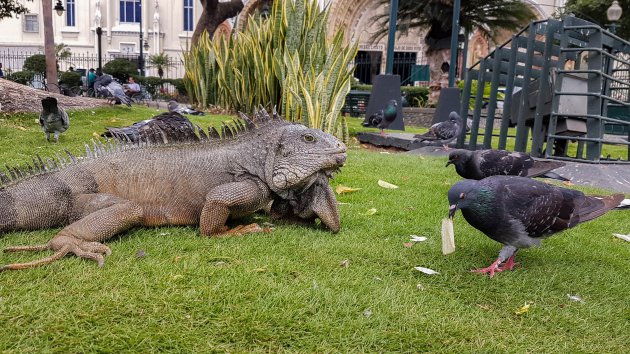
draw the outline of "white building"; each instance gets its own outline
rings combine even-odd
[[[65,11],[61,16],[53,15],[53,22],[55,43],[63,43],[68,46],[75,57],[85,56],[95,59],[97,51],[97,27],[102,29],[102,50],[104,61],[114,56],[138,56],[141,45],[139,39],[141,20],[144,40],[143,49],[145,56],[163,52],[175,59],[179,59],[182,51],[189,47],[194,28],[202,11],[201,1],[197,0],[62,0]],[[372,19],[374,13],[387,11],[386,7],[379,7],[376,0],[318,0],[320,4],[331,8],[330,29],[345,27],[348,39],[358,40],[360,53],[357,60],[368,64],[367,70],[372,74],[383,72],[386,58],[386,38],[377,43],[371,43],[369,39],[376,29]],[[13,65],[8,56],[18,53],[42,51],[44,39],[42,14],[42,0],[27,1],[21,0],[31,13],[0,20],[0,59],[6,70],[18,69],[22,62],[17,59]],[[395,56],[400,63],[425,64],[422,33],[415,31],[396,39]],[[274,0],[243,0],[245,7],[237,17],[222,24],[218,30],[229,34],[234,25],[241,28],[249,15],[255,12]],[[564,5],[564,0],[523,0],[535,9],[539,18],[547,18]],[[61,68],[65,69],[71,65],[77,67],[96,66],[95,62],[78,62],[61,63]],[[181,77],[183,73],[181,66],[167,70],[166,77]],[[488,44],[482,41],[477,47],[471,44],[471,51],[481,48],[481,54],[486,53]],[[146,75],[157,75],[150,67]],[[404,65],[395,70],[407,70]],[[49,0],[55,5],[55,0]]]

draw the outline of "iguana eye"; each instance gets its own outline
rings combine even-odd
[[[315,137],[313,135],[307,134],[303,136],[303,139],[307,142],[313,142],[315,141]]]

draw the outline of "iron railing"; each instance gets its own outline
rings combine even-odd
[[[604,133],[624,134],[630,139],[630,59],[630,43],[592,23],[571,16],[560,20],[551,19],[533,22],[479,61],[469,68],[462,96],[462,116],[468,116],[469,103],[473,100],[471,106],[472,123],[468,143],[469,149],[492,148],[493,129],[499,129],[498,148],[506,149],[509,127],[516,127],[514,151],[529,151],[533,156],[571,160],[595,162],[628,162],[630,153],[630,142],[611,138]],[[611,159],[601,154],[605,145],[628,145],[628,155]],[[500,90],[505,94],[500,127],[495,127],[495,118],[499,113]],[[487,108],[485,129],[480,129],[481,107]],[[464,146],[467,137],[464,130],[458,140],[458,146]],[[490,86],[490,94],[484,97],[484,88]],[[577,151],[574,156],[569,156],[569,151]]]

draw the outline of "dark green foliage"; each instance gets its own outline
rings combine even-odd
[[[81,77],[80,73],[76,72],[63,72],[60,76],[59,83],[68,87],[81,86],[82,82],[81,81]]]
[[[46,74],[46,60],[45,55],[41,54],[36,54],[29,57],[24,61],[23,70],[28,70],[37,73]]]
[[[428,87],[420,86],[404,86],[400,88],[404,96],[405,95],[407,103],[409,107],[421,107],[425,106],[428,101],[429,90]]]
[[[183,81],[184,80],[179,78],[177,79],[171,79],[169,82],[176,88],[178,95],[183,96],[187,96],[187,91]]]
[[[460,25],[469,32],[476,28],[489,38],[493,38],[503,30],[514,31],[537,17],[528,3],[518,0],[461,0]],[[397,31],[404,31],[414,28],[428,29],[425,38],[425,42],[428,47],[427,52],[450,48],[450,43],[453,9],[453,2],[440,0],[399,0]],[[383,38],[387,33],[389,20],[389,14],[387,10],[374,17],[379,26],[379,30],[374,34],[373,39]],[[384,6],[389,6],[390,0],[378,0]]]
[[[596,23],[603,27],[609,24],[607,17],[606,11],[612,3],[612,0],[568,0],[565,5],[565,13],[572,13],[577,17]],[[616,35],[627,40],[630,38],[630,0],[618,0],[619,5],[623,10],[622,16],[617,23]]]
[[[26,85],[27,84],[32,80],[35,74],[35,72],[33,71],[25,70],[23,71],[18,71],[11,74],[7,76],[7,79],[15,82],[18,83]]]
[[[0,4],[0,19],[10,17],[14,15],[23,14],[30,12],[22,3],[15,0],[3,0]]]
[[[158,93],[161,86],[169,80],[165,79],[162,79],[158,77],[152,76],[145,77],[133,75],[132,76],[137,83],[145,87],[148,93],[154,96]]]
[[[137,75],[138,71],[137,63],[126,59],[119,58],[108,62],[103,66],[103,72],[111,75],[115,78],[122,82],[126,82],[129,76]]]
[[[428,99],[429,90],[428,87],[420,86],[401,86],[401,94],[405,97],[406,101],[405,106],[412,107],[424,107]],[[353,90],[372,92],[372,85],[360,84],[351,85]]]

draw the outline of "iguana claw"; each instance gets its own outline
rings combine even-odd
[[[57,247],[51,243],[43,245],[20,246],[8,247],[4,249],[4,252],[40,251],[47,250],[54,250],[58,248],[53,255],[37,260],[29,262],[9,264],[0,267],[0,272],[7,270],[16,270],[39,267],[39,266],[49,264],[71,253],[81,258],[94,260],[100,268],[104,266],[104,259],[103,254],[107,256],[111,255],[111,249],[103,244],[96,242],[64,243],[61,247]]]

